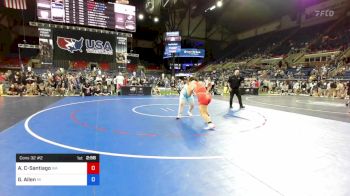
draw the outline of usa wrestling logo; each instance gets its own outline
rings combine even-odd
[[[108,41],[102,42],[104,41],[98,40],[92,40],[86,39],[85,41],[86,49],[87,53],[97,54],[112,55],[113,55],[113,49],[110,42]]]
[[[104,42],[100,40],[95,40],[85,39],[85,47],[86,53],[92,54],[96,54],[113,55],[113,49],[111,44],[108,40]],[[59,37],[58,35],[57,40],[57,44],[60,49],[66,50],[70,52],[70,53],[79,52],[83,53],[84,39],[82,36],[79,40],[73,38]]]
[[[57,39],[57,44],[60,49],[66,50],[70,52],[71,53],[73,53],[77,51],[79,52],[83,52],[82,50],[84,38],[81,37],[80,40],[75,39],[71,38],[61,37],[58,36]]]

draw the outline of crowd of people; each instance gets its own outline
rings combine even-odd
[[[87,70],[79,72],[72,72],[62,69],[58,69],[54,71],[48,70],[39,73],[30,68],[25,71],[13,71],[9,70],[6,72],[0,72],[0,82],[1,88],[0,95],[20,95],[18,96],[29,95],[56,96],[68,96],[77,95],[88,96],[115,95],[119,93],[122,86],[130,85],[133,86],[153,86],[157,94],[157,87],[175,87],[175,77],[170,78],[165,76],[164,74],[159,76],[147,76],[141,72],[141,74],[136,74],[136,72],[129,74],[103,72],[99,70],[92,70],[94,71]]]
[[[306,95],[322,97],[345,98],[348,90],[349,80],[342,80],[329,77],[334,69],[334,76],[338,75],[336,68],[333,66],[328,66],[324,65],[317,68],[308,68],[306,74],[303,71],[302,65],[292,69],[286,69],[273,67],[269,69],[262,70],[256,69],[241,69],[245,79],[241,87],[250,88],[258,88],[260,93],[278,94],[287,95]],[[234,69],[218,69],[214,71],[202,72],[197,73],[198,77],[207,80],[213,81],[215,84],[214,92],[220,91],[218,94],[228,94],[228,78],[234,74]],[[340,72],[350,71],[349,65],[341,67]]]
[[[39,74],[29,68],[27,71],[15,71],[0,72],[0,95],[17,95],[21,96],[26,95],[59,96],[71,96],[75,95],[90,96],[115,95],[119,93],[122,86],[130,85],[133,86],[149,86],[153,87],[153,95],[160,95],[160,88],[171,89],[179,92],[185,84],[184,80],[173,77],[169,77],[163,74],[156,76],[147,76],[144,74],[136,74],[136,72],[130,74],[114,73],[103,73],[99,70],[93,71],[71,72],[62,69],[58,69],[54,72],[49,70]],[[260,93],[278,94],[285,95],[297,95],[301,94],[306,95],[324,97],[345,98],[349,87],[349,82],[344,80],[330,80],[325,77],[321,77],[327,72],[327,68],[322,68],[320,74],[318,70],[313,69],[308,79],[301,80],[290,78],[271,78],[266,76],[269,71],[263,70],[258,71],[254,70],[246,71],[242,70],[242,75],[245,79],[242,83],[242,87],[249,88],[258,88]],[[212,84],[211,93],[217,95],[223,95],[228,94],[228,80],[230,76],[234,75],[234,69],[223,70],[210,72],[200,72],[195,75],[207,85]],[[280,72],[269,73],[274,76]]]

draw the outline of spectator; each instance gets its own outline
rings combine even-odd
[[[6,79],[7,79],[5,74],[2,72],[0,72],[0,84],[6,81]]]
[[[337,84],[334,80],[333,82],[329,82],[329,88],[330,86],[329,90],[329,94],[328,97],[330,97],[334,98],[336,96],[337,90],[336,92],[337,86]]]
[[[92,90],[93,92],[92,86],[91,88],[89,83],[84,83],[82,86],[82,95],[85,96],[90,96],[93,94]]]
[[[115,77],[115,82],[114,82],[116,85],[116,90],[118,94],[121,88],[124,84],[124,75],[123,77],[122,73],[118,72],[120,73]]]

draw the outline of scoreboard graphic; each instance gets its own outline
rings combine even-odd
[[[99,154],[16,154],[16,185],[19,186],[95,186],[100,184],[100,171]]]
[[[180,32],[176,31],[177,32],[166,32],[165,40],[166,46],[165,45],[164,59],[167,56],[171,56],[172,54],[179,53],[181,50],[181,39]]]
[[[99,1],[91,0],[37,0],[37,15],[39,20],[44,21],[48,21],[78,25],[104,28],[111,29],[116,29],[134,32],[136,31],[135,6],[121,4],[111,3],[107,3]]]

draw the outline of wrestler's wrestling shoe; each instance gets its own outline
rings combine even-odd
[[[176,120],[182,119],[181,118],[181,114],[178,114],[176,118]]]
[[[213,123],[209,123],[207,127],[203,128],[206,130],[214,130],[215,129],[215,125]]]
[[[193,115],[190,111],[187,112],[189,116],[190,117],[194,116]]]

